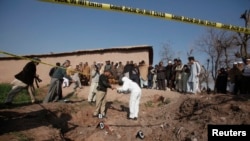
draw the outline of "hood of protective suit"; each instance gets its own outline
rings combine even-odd
[[[130,91],[131,93],[131,94],[135,92],[141,92],[141,89],[138,84],[134,82],[130,79],[127,77],[122,77],[122,79],[121,79],[123,83],[122,87],[118,88],[119,90],[124,91]]]
[[[123,82],[130,81],[130,79],[126,77],[123,77],[122,80]]]

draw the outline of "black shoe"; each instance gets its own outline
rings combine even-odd
[[[134,118],[131,118],[127,117],[128,120],[132,120]]]
[[[88,101],[88,103],[92,106],[96,105],[95,104],[95,102],[93,101]]]
[[[136,116],[135,118],[133,118],[127,117],[129,118],[126,119],[131,120],[137,120]]]

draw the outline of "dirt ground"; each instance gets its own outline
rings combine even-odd
[[[73,86],[63,89],[63,95],[69,101],[44,104],[41,103],[25,105],[16,105],[0,109],[0,140],[3,141],[53,141],[115,141],[119,140],[124,141],[131,141],[142,140],[136,136],[138,131],[142,131],[145,141],[207,141],[207,124],[250,124],[250,98],[244,95],[206,94],[200,94],[194,95],[186,94],[186,95],[170,91],[162,91],[150,89],[143,89],[140,107],[139,117],[137,121],[127,119],[128,109],[129,94],[119,94],[114,90],[109,90],[107,97],[107,118],[101,119],[91,117],[95,107],[87,102],[89,88],[87,85],[82,89],[78,89],[76,93],[73,92]],[[41,99],[46,95],[48,87],[41,87],[35,98]],[[100,125],[104,125],[103,130]]]

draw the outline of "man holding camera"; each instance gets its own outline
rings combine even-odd
[[[35,99],[34,95],[35,93],[35,89],[33,83],[34,83],[34,79],[36,79],[40,81],[39,77],[36,73],[36,67],[40,62],[41,61],[38,57],[34,57],[32,60],[25,65],[22,71],[15,75],[15,79],[10,83],[13,85],[11,91],[9,92],[7,97],[5,101],[5,104],[8,105],[12,104],[12,102],[17,93],[18,93],[22,90],[27,88],[28,90],[28,92],[31,98],[31,102],[34,103],[35,103]]]

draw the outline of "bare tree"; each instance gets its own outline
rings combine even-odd
[[[233,46],[233,41],[234,39],[232,35],[226,31],[221,31],[213,29],[209,28],[211,29],[208,29],[206,35],[205,35],[198,40],[196,45],[198,51],[206,54],[207,56],[208,54],[209,61],[207,62],[211,64],[211,68],[209,72],[208,68],[206,69],[207,73],[210,72],[211,72],[212,77],[214,82],[215,83],[218,73],[218,69],[223,66],[229,66],[230,59],[228,58],[231,58],[230,55],[229,55]],[[209,76],[209,74],[206,74],[206,76]],[[208,79],[208,77],[206,77],[204,78]],[[209,81],[207,80],[206,80],[207,82]]]
[[[224,67],[229,68],[232,61],[234,61],[234,54],[235,40],[236,40],[234,35],[232,33],[226,32],[222,32],[220,36],[219,34],[219,39],[217,40],[217,44],[218,48],[221,48],[222,49],[224,54],[221,59],[220,61],[220,63],[221,61],[220,66],[226,66]]]
[[[203,70],[200,74],[199,79],[199,84],[203,85],[201,84],[205,83],[206,85],[207,91],[207,93],[209,88],[210,90],[209,85],[210,79],[209,75],[210,77],[209,65],[210,59],[207,59],[206,67],[203,65],[201,66]]]
[[[187,52],[187,56],[189,57],[192,56],[193,50],[193,48],[189,48],[191,49]]]
[[[217,44],[216,43],[218,39],[217,33],[213,29],[209,29],[206,34],[206,35],[200,38],[197,42],[197,50],[208,55],[208,58],[210,58],[212,74],[213,79],[215,80],[216,78],[216,71],[213,70],[217,70],[219,62],[219,60],[222,54],[222,51],[220,49],[216,48]]]
[[[165,63],[173,59],[174,55],[174,52],[171,48],[171,47],[170,43],[164,43],[162,47],[162,50],[160,50],[161,61],[165,62]]]
[[[235,39],[238,40],[234,43],[238,46],[240,46],[240,52],[235,53],[235,56],[239,58],[243,58],[242,59],[245,63],[245,59],[250,56],[248,53],[249,44],[248,42],[250,38],[250,35],[248,34],[238,33],[235,35]],[[245,24],[246,29],[247,28],[250,28],[250,10],[246,10],[241,16],[240,18],[244,20]]]

